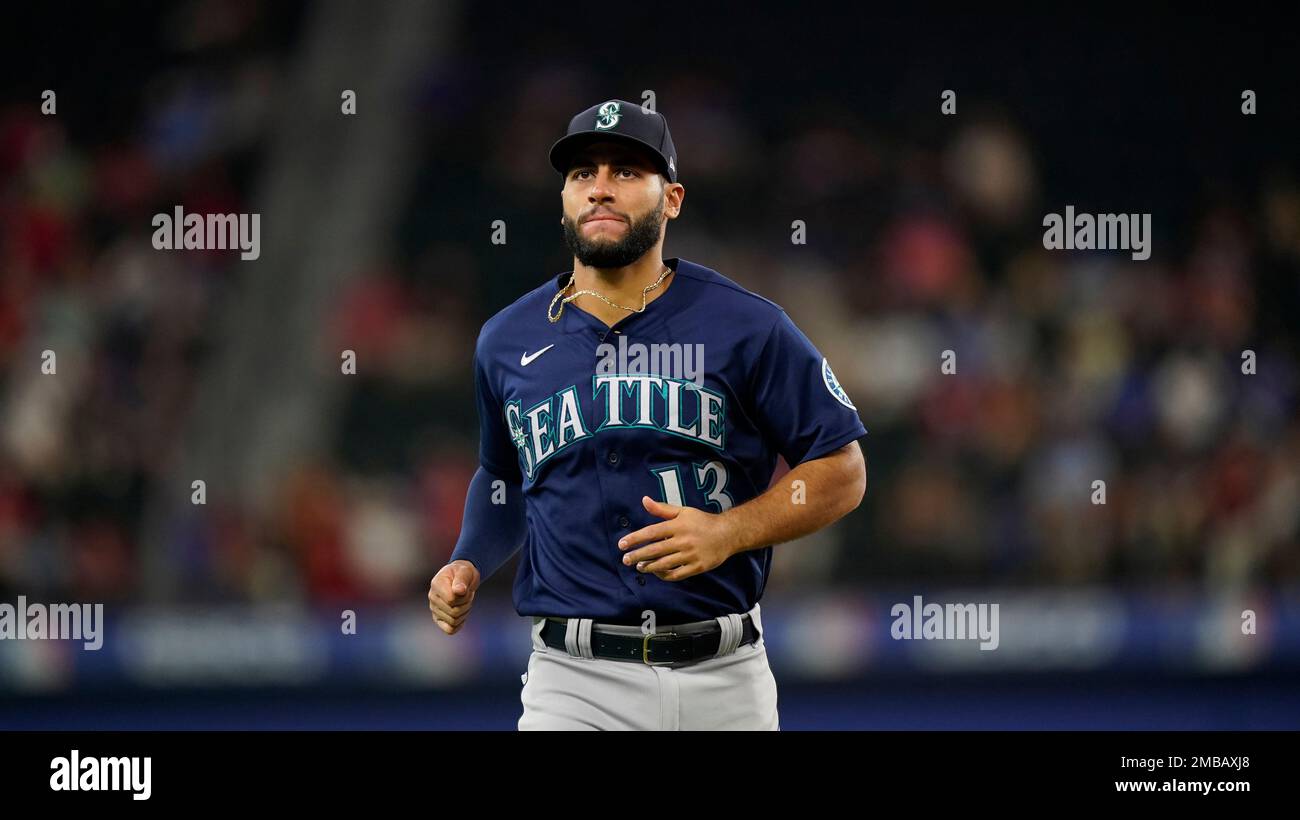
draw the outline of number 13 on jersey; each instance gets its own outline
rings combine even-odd
[[[725,466],[721,461],[714,460],[706,462],[696,463],[687,468],[693,475],[695,488],[703,492],[707,503],[714,506],[717,512],[725,512],[733,507],[733,500],[727,490],[728,474]],[[681,471],[686,465],[671,465],[667,466],[652,468],[651,472],[658,478],[662,491],[664,503],[676,506],[692,506],[684,502],[683,484]]]

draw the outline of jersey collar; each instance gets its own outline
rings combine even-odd
[[[629,328],[644,324],[655,317],[670,315],[685,296],[684,274],[689,264],[677,257],[664,259],[665,264],[673,270],[674,274],[667,290],[659,297],[649,302],[642,313],[630,313],[610,327],[597,317],[577,307],[575,301],[566,304],[560,322],[565,332],[592,329],[603,335],[616,331],[623,332]],[[572,269],[555,276],[552,296],[567,284],[572,273]]]

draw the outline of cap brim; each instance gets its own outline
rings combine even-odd
[[[578,151],[590,144],[603,141],[622,142],[644,150],[661,173],[671,180],[672,177],[667,166],[667,162],[657,148],[638,138],[625,134],[597,131],[587,131],[568,135],[557,141],[550,150],[549,159],[552,166],[563,176],[567,173],[571,159]]]

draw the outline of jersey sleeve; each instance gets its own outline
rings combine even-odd
[[[866,434],[866,430],[855,408],[836,379],[826,359],[782,310],[760,351],[752,376],[752,395],[756,417],[763,433],[791,467],[804,461],[822,457]]]
[[[489,362],[481,340],[476,346],[474,361],[474,379],[480,432],[479,451],[479,460],[482,467],[494,476],[516,482],[522,480],[518,457],[518,451],[511,439],[502,402],[494,388],[492,379],[486,369]]]

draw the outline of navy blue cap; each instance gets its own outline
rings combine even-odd
[[[604,140],[626,142],[648,150],[660,172],[671,182],[677,182],[677,169],[676,154],[665,116],[655,111],[648,111],[640,105],[621,100],[610,100],[591,107],[571,119],[565,136],[558,140],[550,149],[549,158],[552,165],[561,175],[565,175],[572,157],[577,150],[591,143]]]

